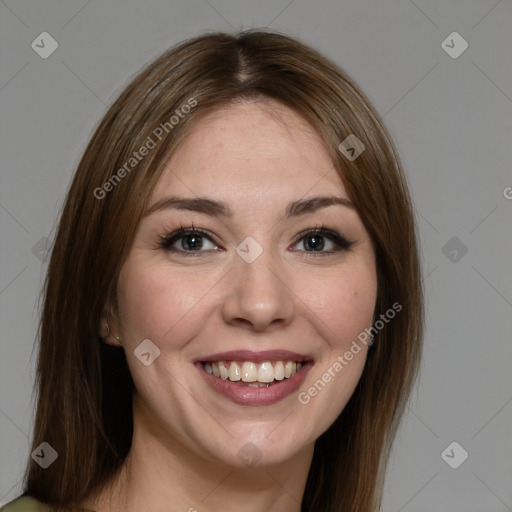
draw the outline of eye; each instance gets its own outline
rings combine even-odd
[[[327,229],[323,227],[308,230],[298,235],[297,241],[295,245],[302,243],[304,252],[311,253],[317,253],[321,256],[343,251],[349,250],[353,243],[334,231]]]
[[[204,250],[215,250],[217,247],[210,236],[203,230],[192,227],[190,228],[182,228],[162,237],[159,243],[159,247],[169,252],[188,253],[187,255],[193,255],[192,252],[204,252]],[[211,247],[208,247],[208,243],[210,243]]]
[[[193,227],[185,228],[181,225],[180,229],[176,230],[169,234],[162,236],[157,246],[167,252],[181,253],[187,256],[199,256],[199,253],[214,250],[218,250],[218,246],[213,241],[213,237],[203,230]],[[291,249],[295,251],[310,253],[318,253],[314,256],[327,256],[342,251],[347,251],[354,244],[335,231],[322,227],[310,229],[299,234],[293,246],[294,247],[302,243],[303,249]]]

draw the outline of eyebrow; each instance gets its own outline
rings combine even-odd
[[[169,196],[160,200],[153,205],[144,213],[144,217],[148,216],[158,211],[170,209],[185,210],[204,214],[216,217],[222,217],[229,218],[233,217],[233,212],[227,204],[204,197],[187,198],[175,196]],[[312,213],[324,208],[334,205],[339,205],[353,209],[355,209],[354,204],[348,199],[335,196],[318,196],[306,199],[302,199],[289,203],[285,212],[284,218],[289,218]]]

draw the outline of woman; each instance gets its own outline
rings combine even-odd
[[[415,229],[407,185],[394,146],[376,111],[352,80],[325,57],[290,37],[271,32],[247,31],[237,35],[211,34],[185,41],[150,64],[128,86],[103,118],[82,158],[66,200],[48,270],[41,323],[37,383],[39,391],[32,452],[23,495],[4,510],[120,510],[247,511],[375,511],[380,506],[385,468],[393,438],[418,368],[423,327],[422,294]]]

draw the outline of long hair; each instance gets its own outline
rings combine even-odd
[[[161,55],[131,81],[101,120],[82,157],[67,194],[54,243],[43,291],[43,304],[38,334],[39,348],[36,377],[37,403],[32,449],[47,441],[58,453],[58,459],[45,470],[29,458],[24,485],[24,493],[56,507],[73,506],[100,489],[117,473],[130,449],[132,434],[132,381],[123,350],[104,344],[98,334],[99,320],[106,303],[115,305],[117,280],[150,195],[171,153],[202,114],[240,99],[271,98],[291,108],[309,122],[324,141],[335,167],[371,238],[375,252],[377,268],[376,319],[397,302],[403,309],[379,331],[369,351],[363,374],[349,402],[335,422],[317,439],[302,504],[302,511],[343,512],[368,512],[380,509],[385,469],[393,439],[418,369],[423,331],[423,299],[414,216],[406,181],[395,147],[380,117],[358,86],[334,63],[298,40],[273,32],[250,30],[234,35],[216,32],[187,40]],[[338,146],[353,133],[367,148],[356,160],[347,159]],[[146,156],[135,163],[133,154],[155,142]]]

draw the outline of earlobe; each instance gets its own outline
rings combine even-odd
[[[113,315],[109,315],[108,310],[109,309],[105,309],[100,319],[99,334],[106,344],[117,347],[122,346],[122,343],[120,337],[116,335],[115,328],[112,327],[112,323]],[[109,319],[111,320],[111,324],[109,324]]]
[[[108,335],[108,331],[106,327],[107,320],[107,316],[106,314],[102,314],[100,318],[99,324],[98,329],[99,327],[99,334],[98,334],[100,338],[105,339]]]
[[[106,321],[106,327],[107,335],[104,339],[106,343],[111,345],[114,346],[122,346],[122,343],[119,336],[117,336],[111,333],[109,328],[108,321]]]

